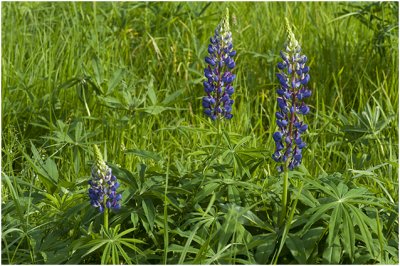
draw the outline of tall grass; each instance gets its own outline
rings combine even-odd
[[[2,263],[107,263],[119,256],[124,263],[227,263],[398,263],[398,45],[398,3],[284,2],[189,2],[74,2],[66,3],[44,2],[4,2],[2,9]],[[278,220],[282,181],[271,158],[274,148],[272,133],[276,130],[275,116],[276,64],[285,39],[284,16],[289,18],[308,58],[312,74],[310,85],[313,94],[310,99],[311,113],[306,119],[309,126],[302,167],[291,174],[289,216],[292,222],[279,229]],[[227,8],[235,18],[231,22],[234,46],[237,51],[235,88],[234,119],[222,123],[223,133],[219,144],[216,126],[202,114],[203,72],[208,40]],[[104,152],[105,159],[122,182],[123,208],[110,216],[110,226],[115,229],[108,236],[118,238],[120,245],[110,246],[110,257],[104,255],[107,250],[90,246],[99,236],[102,216],[89,206],[87,194],[90,167],[93,162],[92,144],[98,144]],[[344,208],[325,204],[343,200],[351,199]]]

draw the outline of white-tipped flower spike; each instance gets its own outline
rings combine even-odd
[[[115,209],[121,208],[119,202],[122,198],[121,194],[117,194],[116,191],[119,186],[117,179],[112,173],[111,168],[108,167],[104,161],[100,151],[96,144],[94,146],[95,162],[91,170],[91,174],[92,178],[89,182],[90,186],[89,190],[89,194],[90,202],[93,207],[98,208],[100,212],[104,212],[104,208]]]
[[[302,159],[302,149],[307,145],[302,141],[301,134],[307,130],[308,126],[299,118],[299,114],[305,115],[310,111],[309,107],[305,104],[304,99],[311,96],[311,92],[307,85],[310,79],[309,71],[309,67],[305,65],[307,58],[305,55],[301,55],[301,48],[292,31],[287,18],[286,25],[288,37],[285,51],[279,52],[284,62],[279,62],[277,66],[279,70],[277,76],[280,86],[277,92],[278,96],[277,100],[280,111],[276,112],[277,124],[280,130],[273,134],[273,138],[276,144],[276,149],[272,157],[276,161],[287,165],[290,171],[301,164]],[[282,165],[278,166],[278,171],[283,171]]]
[[[210,43],[208,47],[208,51],[209,55],[205,58],[205,62],[209,65],[204,69],[204,74],[207,79],[203,84],[205,93],[208,95],[202,98],[202,104],[204,108],[204,113],[213,120],[221,118],[231,119],[234,116],[231,114],[233,101],[230,96],[234,93],[234,88],[232,84],[236,76],[232,72],[235,66],[233,58],[237,52],[233,50],[232,37],[229,25],[229,11],[227,9],[225,18],[221,21],[215,30],[215,35],[210,38]]]

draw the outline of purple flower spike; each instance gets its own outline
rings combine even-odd
[[[96,158],[95,164],[93,165],[91,173],[92,178],[89,182],[90,187],[88,191],[89,196],[91,205],[96,208],[99,208],[99,212],[103,212],[105,208],[112,209],[119,209],[120,207],[119,201],[122,199],[122,195],[116,193],[117,188],[119,187],[119,183],[117,182],[117,178],[112,174],[112,170],[106,164],[102,158],[101,152],[95,144],[94,146],[94,150]]]
[[[300,54],[301,48],[292,31],[287,20],[286,22],[288,36],[288,40],[285,51],[281,51],[280,55],[283,61],[277,64],[278,71],[277,76],[279,83],[277,102],[279,110],[276,114],[276,120],[279,130],[272,135],[276,145],[275,151],[272,155],[272,159],[282,164],[278,166],[278,171],[282,172],[285,165],[290,171],[300,165],[303,157],[302,150],[306,145],[300,135],[307,131],[308,125],[299,119],[299,115],[305,115],[309,113],[310,109],[303,100],[311,96],[311,92],[307,85],[310,80],[309,67],[304,64],[307,62],[307,57]]]
[[[210,38],[210,43],[207,50],[209,54],[205,59],[205,61],[208,65],[204,70],[204,75],[207,80],[203,82],[205,92],[207,96],[203,97],[202,104],[204,108],[204,114],[211,118],[212,120],[221,119],[230,119],[234,116],[231,114],[233,101],[231,98],[234,92],[232,84],[236,77],[236,75],[232,73],[236,65],[233,58],[236,54],[236,50],[233,50],[232,37],[229,26],[229,14],[227,9],[226,16],[216,28],[214,36]]]

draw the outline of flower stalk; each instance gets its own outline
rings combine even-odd
[[[310,79],[309,68],[306,64],[307,60],[306,56],[301,54],[301,47],[296,39],[286,18],[286,28],[288,37],[285,49],[279,53],[283,61],[277,64],[279,71],[276,75],[281,86],[277,89],[277,101],[279,109],[276,113],[276,120],[279,130],[272,135],[276,145],[275,151],[271,156],[278,164],[278,171],[284,173],[282,200],[282,206],[281,223],[286,216],[287,205],[288,181],[288,172],[299,166],[302,160],[302,151],[306,144],[302,139],[302,134],[308,129],[308,125],[300,119],[300,115],[304,115],[308,114],[310,110],[304,101],[307,98],[311,96],[311,92],[308,88],[308,83]]]

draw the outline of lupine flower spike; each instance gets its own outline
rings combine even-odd
[[[223,118],[230,119],[234,116],[231,114],[233,101],[231,97],[234,92],[234,88],[232,84],[236,76],[232,72],[235,66],[233,58],[236,54],[236,50],[233,50],[232,37],[229,25],[229,12],[227,9],[225,18],[220,23],[215,30],[214,36],[210,38],[210,43],[208,47],[208,51],[209,55],[205,58],[205,62],[209,65],[204,69],[204,74],[207,79],[203,84],[205,93],[208,95],[202,98],[202,104],[205,109],[204,113],[213,120]]]
[[[93,207],[98,208],[100,212],[104,212],[105,208],[112,209],[119,209],[120,207],[119,202],[122,198],[121,194],[117,194],[116,190],[119,186],[117,179],[112,173],[111,169],[106,164],[103,159],[100,151],[98,147],[94,144],[94,152],[96,157],[94,165],[92,167],[91,174],[92,178],[89,182],[90,187],[89,190],[90,203]]]
[[[275,161],[286,165],[290,171],[300,165],[302,160],[302,150],[306,145],[301,136],[309,126],[299,119],[299,115],[306,115],[310,111],[309,107],[305,104],[304,100],[312,95],[307,85],[310,79],[309,68],[306,64],[308,58],[304,55],[301,55],[301,48],[293,33],[286,18],[286,23],[288,38],[285,51],[280,52],[283,62],[279,62],[277,66],[279,70],[277,76],[280,86],[277,92],[278,96],[277,101],[280,110],[276,113],[276,120],[279,130],[273,134],[273,138],[276,144],[276,149],[272,156]],[[284,170],[281,164],[277,170],[281,172]]]

